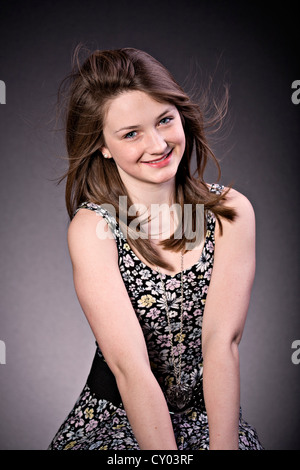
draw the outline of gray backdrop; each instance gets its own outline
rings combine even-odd
[[[64,203],[64,184],[57,187],[53,182],[67,167],[58,157],[65,154],[63,134],[54,130],[54,110],[58,85],[70,69],[72,51],[80,40],[92,48],[112,48],[128,46],[144,49],[164,63],[180,83],[184,83],[188,74],[197,71],[199,80],[211,73],[215,73],[216,81],[225,79],[231,83],[230,113],[232,130],[226,140],[215,147],[223,168],[222,183],[231,182],[252,201],[257,216],[257,272],[245,331],[241,346],[242,405],[245,418],[256,427],[263,444],[267,449],[300,449],[299,404],[300,389],[299,384],[300,365],[292,363],[292,341],[300,339],[298,298],[297,291],[299,271],[298,242],[299,229],[298,206],[299,198],[298,173],[300,105],[292,104],[291,82],[300,78],[296,45],[296,12],[288,1],[284,9],[271,4],[264,10],[254,2],[215,1],[151,2],[129,1],[29,1],[2,1],[0,25],[0,79],[6,83],[6,104],[0,106],[1,158],[1,298],[0,339],[6,344],[6,364],[0,364],[0,449],[45,449],[84,385],[94,352],[94,339],[76,298],[66,240],[68,219]],[[206,180],[212,181],[215,176],[209,169]]]

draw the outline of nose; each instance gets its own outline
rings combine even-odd
[[[162,155],[165,153],[167,153],[168,145],[164,138],[159,131],[155,129],[150,132],[149,131],[146,135],[145,146],[145,150],[148,154],[158,156]]]

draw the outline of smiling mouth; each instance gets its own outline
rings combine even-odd
[[[162,157],[158,159],[149,161],[141,162],[144,163],[158,163],[163,161],[170,156],[171,153],[173,149],[168,153],[166,154]]]

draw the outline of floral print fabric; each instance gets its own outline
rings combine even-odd
[[[159,273],[142,262],[131,249],[118,224],[107,210],[94,203],[85,202],[76,209],[84,208],[95,211],[105,219],[113,233],[118,247],[120,272],[144,334],[152,370],[164,393],[175,382],[174,369],[171,352],[165,301],[168,305],[173,336],[174,357],[178,365],[180,348],[182,352],[181,363],[182,376],[181,381],[197,391],[198,399],[193,407],[181,414],[171,414],[174,432],[179,450],[200,450],[209,449],[209,437],[207,416],[203,399],[202,378],[202,357],[201,338],[203,314],[213,266],[215,217],[210,211],[206,213],[206,234],[203,250],[199,260],[191,267],[183,271],[184,300],[183,307],[183,326],[182,337],[180,333],[181,294],[181,273],[174,275],[161,274],[165,286],[166,298]],[[139,448],[122,404],[118,406],[96,396],[86,384],[73,409],[59,430],[49,447],[52,450],[94,450],[133,450]],[[262,449],[255,430],[244,421],[240,411],[239,436],[239,448],[244,450],[251,449]],[[219,192],[223,188],[217,185],[211,185],[211,191]],[[97,347],[98,354],[102,357],[101,350]]]

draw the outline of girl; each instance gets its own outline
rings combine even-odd
[[[208,158],[212,158],[218,167],[218,162],[209,147],[204,132],[203,110],[191,100],[162,65],[147,53],[131,48],[117,50],[96,51],[74,69],[69,87],[66,132],[69,168],[66,174],[66,204],[71,221],[68,230],[68,242],[77,296],[96,339],[96,353],[87,382],[74,407],[50,444],[49,449],[143,450],[262,449],[254,429],[242,419],[240,404],[238,346],[243,333],[255,268],[255,225],[253,209],[247,198],[233,189],[204,182],[204,172]],[[196,155],[197,175],[191,173],[192,151]]]

